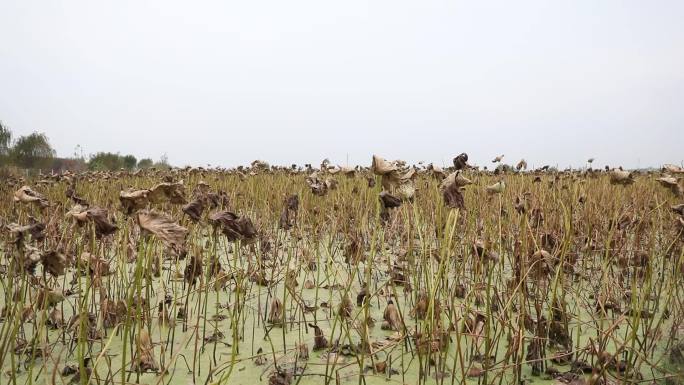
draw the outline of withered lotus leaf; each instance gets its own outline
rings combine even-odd
[[[201,218],[202,214],[204,210],[204,203],[202,199],[197,198],[182,207],[182,211],[187,215],[195,222],[199,222]]]
[[[456,187],[463,187],[472,184],[472,181],[464,176],[462,174],[459,170],[448,175],[440,184],[440,188],[444,189],[452,185],[456,185]]]
[[[338,306],[337,313],[337,315],[341,317],[342,318],[350,318],[352,314],[352,303],[348,295],[346,293],[342,298],[342,300]]]
[[[287,208],[283,208],[283,210],[279,219],[279,228],[286,230],[289,230],[292,226],[291,220],[289,218],[289,212]]]
[[[339,170],[340,173],[348,177],[353,177],[357,171],[353,168],[342,166],[338,166]]]
[[[308,177],[307,176],[306,182],[309,187],[314,195],[321,196],[325,195],[327,192],[327,188],[323,182],[317,178],[316,173],[315,173]]]
[[[338,174],[344,175],[348,177],[353,177],[355,174],[356,170],[353,168],[338,165],[338,166],[331,168],[327,168],[327,172],[333,175]]]
[[[662,186],[668,188],[675,196],[679,197],[684,196],[684,190],[679,183],[678,179],[668,175],[663,177],[656,179]]]
[[[143,327],[141,329],[136,337],[136,357],[133,364],[133,369],[137,372],[141,372],[154,371],[159,370],[155,360],[153,346],[147,329]]]
[[[610,183],[617,185],[628,185],[634,183],[633,177],[631,173],[623,170],[616,169],[611,171],[610,178]]]
[[[384,189],[390,192],[395,192],[402,200],[412,200],[415,194],[416,188],[413,179],[417,176],[416,169],[412,167],[403,168],[404,162],[400,161],[390,162],[376,155],[373,155],[371,169],[373,173],[382,177],[381,182]]]
[[[684,168],[676,165],[671,164],[667,164],[663,166],[663,171],[664,171],[671,174],[679,174],[684,173]]]
[[[53,250],[51,250],[41,254],[41,261],[45,270],[49,273],[54,276],[60,276],[64,274],[67,263],[67,258],[63,254]]]
[[[108,212],[106,209],[99,207],[94,207],[87,209],[80,205],[76,205],[66,214],[73,217],[78,224],[82,225],[89,221],[93,223],[95,227],[96,236],[101,237],[106,236],[114,233],[119,228],[109,221]]]
[[[539,271],[542,271],[547,273],[551,271],[554,265],[554,259],[553,255],[544,249],[540,249],[535,252],[530,259]]]
[[[498,194],[502,193],[505,189],[505,184],[503,181],[499,181],[495,183],[486,187],[486,192],[491,195]]]
[[[328,342],[322,330],[319,326],[315,324],[309,323],[308,326],[313,329],[314,329],[314,345],[313,350],[316,351],[324,349],[328,347]]]
[[[383,316],[384,319],[388,324],[391,330],[398,331],[403,330],[404,326],[400,316],[397,308],[394,304],[392,300],[389,300],[387,305],[384,311]]]
[[[473,252],[477,258],[487,261],[496,261],[499,259],[499,255],[495,251],[490,249],[490,245],[486,242],[478,238],[473,245]]]
[[[78,270],[83,274],[89,274],[92,276],[100,277],[107,276],[111,274],[109,262],[106,260],[97,256],[87,252],[83,252],[76,261]]]
[[[279,227],[286,230],[290,229],[296,222],[299,204],[299,200],[298,195],[295,194],[290,196],[285,199],[284,205],[279,221]]]
[[[494,171],[494,175],[500,175],[498,174],[508,173],[512,171],[513,170],[511,166],[503,163],[497,165]]]
[[[679,205],[675,205],[671,206],[671,210],[678,214],[682,216],[684,216],[684,204],[677,204]]]
[[[15,202],[30,203],[35,204],[43,208],[48,207],[49,203],[46,198],[37,192],[33,190],[28,186],[23,186],[15,192],[13,198]]]
[[[389,189],[405,183],[411,182],[412,184],[413,178],[417,175],[415,168],[410,168],[403,171],[398,170],[382,175],[382,183],[384,188]]]
[[[57,291],[45,289],[41,289],[38,293],[36,297],[36,304],[41,307],[45,305],[49,308],[61,302],[65,299],[65,296],[61,293]]]
[[[297,212],[299,207],[299,199],[297,194],[293,194],[287,198],[285,202],[288,209],[289,210],[293,210],[291,211]]]
[[[385,175],[390,173],[395,172],[399,169],[396,165],[391,162],[387,161],[387,160],[376,155],[373,155],[371,168],[373,173],[377,175]]]
[[[137,220],[140,228],[146,232],[154,234],[157,237],[168,247],[177,251],[183,247],[188,230],[178,224],[167,214],[153,210],[141,210],[137,212]]]
[[[460,188],[456,183],[452,183],[442,189],[443,198],[446,206],[450,208],[454,208],[465,209],[465,204],[463,195],[460,190]]]
[[[383,208],[388,209],[395,208],[401,206],[401,200],[398,198],[392,195],[386,191],[382,191],[379,196],[380,199],[383,205]]]
[[[150,192],[150,190],[136,190],[130,189],[125,191],[121,191],[119,197],[124,214],[130,215],[140,209],[144,209],[149,203],[148,195]]]
[[[114,301],[105,297],[101,302],[100,311],[103,321],[103,326],[106,328],[111,328],[115,326],[120,322],[124,316],[128,313],[126,303],[122,300]]]
[[[26,245],[23,253],[15,253],[15,257],[18,263],[15,266],[18,271],[22,269],[28,273],[33,274],[38,263],[41,259],[41,255],[40,250],[34,247]]]
[[[432,164],[432,163],[428,165],[427,169],[432,175],[433,176],[439,179],[445,178],[446,174],[443,169],[439,166]]]
[[[322,196],[326,195],[328,191],[333,184],[330,179],[323,180],[319,178],[318,173],[319,172],[315,172],[307,177],[306,182],[311,189],[312,193],[318,196]]]
[[[19,242],[25,238],[26,234],[30,234],[32,239],[36,241],[42,241],[45,237],[44,231],[46,226],[42,223],[32,220],[32,223],[23,226],[13,223],[7,224],[6,226],[10,233],[16,237],[14,242]]]
[[[194,286],[198,277],[202,274],[202,265],[203,265],[201,257],[196,257],[198,256],[193,255],[188,262],[184,271],[184,279],[186,283],[191,286]]]
[[[52,311],[49,314],[47,323],[50,328],[53,329],[58,329],[63,327],[64,325],[63,315],[62,312],[59,307],[54,307]]]
[[[282,303],[278,297],[274,297],[271,303],[268,318],[268,322],[272,324],[278,324],[282,323],[283,307]]]
[[[251,164],[251,168],[257,170],[266,170],[270,169],[270,166],[268,162],[261,160],[254,160]]]
[[[204,198],[209,207],[213,209],[219,207],[224,208],[229,205],[229,198],[223,190],[217,193],[209,192],[204,196]]]
[[[110,222],[108,218],[108,212],[106,209],[98,207],[93,207],[86,211],[87,218],[93,222],[95,226],[96,235],[100,236],[106,236],[112,234],[119,228]]]
[[[87,220],[87,207],[77,204],[76,203],[67,213],[67,217],[71,216],[76,222],[80,224],[84,224]]]
[[[276,367],[269,376],[268,381],[268,385],[292,385],[294,377],[293,369],[282,369],[276,366]]]
[[[66,197],[70,198],[75,204],[87,207],[89,205],[87,201],[84,199],[76,195],[75,186],[76,185],[70,184],[67,188],[65,192]]]
[[[429,298],[427,294],[424,290],[421,290],[418,296],[416,303],[411,311],[411,315],[418,319],[425,319],[426,314],[428,309]]]
[[[177,183],[170,183],[168,182],[160,183],[151,188],[148,197],[150,202],[157,203],[169,202],[173,204],[186,204],[184,185],[182,181]]]
[[[202,180],[200,180],[197,184],[196,189],[200,194],[204,194],[208,193],[210,189],[210,185],[204,181]]]
[[[678,181],[677,179],[673,177],[668,175],[668,176],[661,177],[656,179],[661,185],[668,188],[672,186],[677,185]]]
[[[324,182],[324,183],[328,190],[334,190],[337,188],[338,184],[337,180],[329,178],[326,178]]]
[[[252,241],[256,239],[257,232],[251,220],[246,217],[239,217],[234,213],[227,211],[219,211],[210,214],[209,219],[213,226],[219,229],[226,236],[229,241],[234,241],[238,240],[243,241]]]

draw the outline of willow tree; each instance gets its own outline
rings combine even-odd
[[[48,137],[43,133],[35,132],[29,135],[19,137],[10,150],[10,157],[16,165],[25,168],[45,168],[49,167],[55,154],[55,150],[50,145]]]
[[[9,156],[9,150],[10,152],[12,134],[8,127],[4,126],[0,121],[0,165],[3,165],[7,163]]]

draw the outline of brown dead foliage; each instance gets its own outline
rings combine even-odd
[[[137,372],[157,371],[159,369],[155,360],[153,346],[147,329],[143,327],[136,337],[136,353],[133,365],[133,370]]]
[[[149,190],[148,198],[151,203],[163,203],[168,202],[172,204],[185,204],[186,202],[184,186],[183,181],[175,183],[166,182],[157,184]]]
[[[663,187],[667,188],[677,197],[684,197],[684,189],[677,178],[667,175],[656,179]]]
[[[149,194],[149,190],[138,190],[131,189],[124,191],[120,192],[119,198],[122,208],[123,212],[128,215],[132,214],[138,210],[143,209],[149,204],[148,196]]]
[[[414,179],[417,176],[416,169],[412,167],[406,167],[404,162],[400,161],[394,161],[392,162],[373,154],[371,170],[374,174],[382,177],[381,182],[384,189],[389,192],[397,194],[402,200],[407,200],[412,201],[416,191]]]
[[[106,209],[99,207],[94,207],[86,209],[79,205],[77,205],[68,212],[80,225],[82,225],[88,222],[93,223],[96,235],[101,237],[113,234],[118,228],[118,227],[111,222],[108,216],[108,212]]]
[[[404,326],[396,306],[391,299],[389,300],[387,305],[383,313],[383,318],[390,330],[398,331],[402,331],[404,328]]]
[[[299,196],[295,194],[290,196],[285,199],[284,204],[279,221],[279,226],[281,229],[288,230],[296,224],[297,217],[299,206]]]
[[[314,345],[313,350],[316,351],[320,350],[325,349],[328,347],[328,342],[321,328],[318,326],[314,324],[309,323],[308,325],[309,327],[314,329]]]
[[[246,217],[241,217],[229,211],[220,211],[209,214],[209,219],[214,228],[219,230],[226,236],[229,241],[253,242],[256,238],[257,232],[251,220]]]
[[[628,185],[634,183],[633,173],[619,169],[616,169],[610,172],[610,183],[616,185]]]
[[[49,207],[49,203],[45,197],[39,193],[33,190],[28,186],[23,186],[15,192],[13,198],[15,202],[19,202],[33,204],[37,205],[42,208]]]
[[[30,217],[31,223],[27,225],[21,226],[17,224],[13,223],[6,225],[6,227],[10,234],[14,236],[13,243],[18,244],[24,241],[27,235],[30,235],[32,240],[36,241],[40,241],[44,240],[46,236],[44,232],[46,227],[43,223],[39,222],[34,218]]]
[[[52,250],[41,253],[41,261],[43,265],[45,270],[50,274],[54,276],[59,276],[64,275],[65,269],[68,263],[67,258],[61,253],[57,251]]]
[[[200,277],[202,273],[202,259],[199,257],[193,255],[188,262],[184,271],[184,278],[185,282],[192,286],[194,286],[198,277]]]
[[[182,211],[195,222],[199,222],[201,218],[202,214],[204,210],[204,203],[202,199],[197,198],[182,207]]]
[[[175,222],[171,217],[166,214],[152,210],[142,210],[137,213],[137,221],[141,229],[145,232],[153,234],[157,237],[169,248],[175,251],[179,251],[183,249],[188,230]]]

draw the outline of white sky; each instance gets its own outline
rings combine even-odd
[[[684,0],[473,1],[394,0],[228,1],[64,1],[0,0],[0,119],[18,135],[45,131],[60,156],[70,156],[78,143],[88,153],[111,151],[157,159],[165,152],[173,165],[239,165],[258,158],[277,164],[318,163],[326,156],[336,163],[369,164],[373,152],[387,158],[450,164],[453,156],[466,151],[474,163],[484,164],[503,152],[510,164],[524,157],[532,165],[582,166],[588,157],[597,157],[595,165],[655,166],[684,160]]]

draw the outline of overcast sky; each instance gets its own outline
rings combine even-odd
[[[596,165],[653,166],[684,160],[684,1],[602,0],[549,1],[318,0],[154,1],[68,1],[0,0],[0,119],[18,135],[45,131],[60,156],[71,156],[77,144],[88,154],[103,150],[156,158],[166,152],[173,165],[239,165],[258,158],[277,164],[318,163],[325,157],[338,164],[370,164],[373,152],[387,158],[450,164],[453,156],[466,151],[474,163],[487,164],[496,155],[505,154],[504,160],[513,163],[524,157],[532,165],[582,166],[587,158],[596,157]]]

